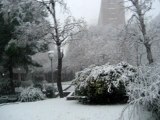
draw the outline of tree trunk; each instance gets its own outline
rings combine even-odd
[[[57,46],[58,58],[58,65],[57,69],[58,67],[57,80],[57,85],[60,97],[61,98],[63,98],[63,91],[61,81],[61,77],[62,65],[62,61],[63,57],[61,51],[61,47],[59,46]]]
[[[151,49],[151,45],[147,43],[144,44],[146,49],[147,54],[147,58],[149,62],[149,64],[152,64],[154,62]]]
[[[136,60],[137,68],[139,65],[139,49],[138,42],[136,42]]]
[[[15,89],[13,79],[13,68],[10,64],[9,69],[9,73],[10,81],[11,93],[15,94],[13,93],[15,93]]]
[[[153,63],[153,59],[152,55],[151,46],[149,43],[150,40],[146,37],[147,33],[146,28],[144,17],[144,14],[142,14],[142,9],[140,3],[139,5],[139,0],[135,1],[137,2],[132,2],[133,4],[136,8],[139,19],[140,24],[140,28],[143,36],[144,41],[143,42],[146,49],[147,55],[147,59],[149,62],[149,64],[152,64]]]

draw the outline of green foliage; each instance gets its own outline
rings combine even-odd
[[[11,91],[10,92],[11,88],[10,90],[9,80],[7,79],[0,78],[0,95],[5,95],[10,93]]]
[[[9,64],[11,58],[13,62],[12,61],[12,66],[19,66],[17,65],[22,66],[25,68],[27,68],[29,64],[30,65],[31,65],[39,67],[42,66],[32,60],[31,56],[29,56],[34,54],[34,50],[33,52],[31,46],[28,46],[28,45],[24,47],[19,46],[15,43],[17,42],[13,42],[9,44],[7,48],[6,46],[5,53],[6,57],[7,56],[5,60],[6,64],[6,65],[10,65]]]
[[[101,66],[94,66],[87,68],[82,71],[78,72],[74,81],[76,86],[75,93],[79,96],[86,96],[88,100],[89,103],[104,104],[124,103],[126,103],[128,99],[126,88],[126,87],[130,81],[134,81],[133,80],[136,75],[136,69],[130,65],[126,63],[121,63],[117,65],[108,65],[108,64]]]
[[[12,38],[13,26],[11,26],[7,24],[6,25],[3,17],[3,15],[4,14],[0,13],[0,54],[2,57],[3,52],[4,54],[5,48],[5,47],[11,39]],[[0,58],[1,59],[3,57]]]
[[[47,86],[46,89],[46,93],[45,91],[46,97],[50,98],[54,98],[55,96],[55,88],[52,86]]]
[[[125,83],[121,83],[116,87],[115,88],[112,84],[111,86],[111,92],[108,91],[108,89],[110,86],[107,85],[111,83],[106,83],[105,81],[101,81],[97,80],[93,82],[92,81],[87,83],[88,84],[86,88],[82,87],[82,88],[79,89],[81,90],[76,90],[76,94],[79,96],[87,96],[88,100],[89,98],[89,103],[103,104],[107,104],[122,103],[126,103],[128,99],[127,95],[126,94],[126,90],[124,84]]]
[[[48,49],[47,45],[48,45],[46,42],[40,41],[45,34],[46,36],[46,32],[47,32],[45,28],[47,27],[48,23],[45,18],[46,16],[47,18],[47,14],[45,11],[44,7],[41,6],[40,3],[34,0],[1,0],[0,3],[0,57],[0,66],[3,66],[6,70],[10,79],[10,85],[12,89],[13,93],[14,92],[13,73],[13,68],[16,67],[23,67],[27,72],[30,66],[34,66],[39,67],[42,66],[36,62],[32,60],[32,55],[36,54],[37,52],[44,51]]]
[[[4,0],[0,1],[0,52],[0,56],[1,64],[6,68],[20,66],[25,67],[23,68],[28,69],[28,66],[31,65],[36,66],[40,66],[39,64],[34,61],[33,61],[31,56],[35,54],[40,51],[43,51],[48,49],[47,44],[43,44],[43,42],[42,41],[40,45],[39,43],[39,39],[41,39],[44,35],[45,34],[39,31],[43,28],[38,29],[39,25],[41,27],[44,25],[41,23],[47,23],[45,19],[47,15],[43,7],[40,7],[40,5],[38,2],[30,0],[27,1],[23,0],[19,0],[11,1],[7,0]],[[41,36],[34,35],[33,31],[37,31],[42,34],[41,35]],[[37,26],[37,28],[31,27],[33,26]],[[29,32],[29,34],[26,33]]]

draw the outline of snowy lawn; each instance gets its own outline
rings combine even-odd
[[[118,119],[120,116],[123,109],[126,105],[83,105],[76,101],[67,101],[64,97],[63,99],[57,98],[56,99],[52,99],[35,102],[23,103],[19,103],[4,105],[0,105],[0,120],[118,120]],[[143,113],[138,112],[134,113],[134,117],[130,120],[153,120],[151,115],[147,112],[142,111],[144,110],[139,110]],[[122,120],[129,120],[128,116],[128,112],[127,112],[124,117],[126,117]],[[138,115],[139,114],[140,114],[144,117],[143,118],[139,118]]]
[[[26,103],[12,104],[8,105],[0,106],[0,120],[116,120],[119,116],[121,112],[125,105],[83,105],[79,103],[76,101],[68,101],[65,99],[55,98],[57,99],[53,99],[35,102]]]

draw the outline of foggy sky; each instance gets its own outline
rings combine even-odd
[[[98,21],[100,8],[101,0],[66,0],[67,2],[67,4],[73,16],[77,18],[83,18],[89,23],[87,24],[93,25],[97,24]],[[153,6],[153,9],[151,13],[150,12],[150,16],[152,16],[152,18],[156,16],[160,11],[160,4],[157,0]],[[127,20],[130,16],[129,15],[131,14],[127,13],[126,14],[126,15]]]
[[[100,6],[101,0],[67,0],[67,3],[70,10],[73,16],[75,16],[77,18],[81,18],[81,17],[85,19],[89,24],[95,24],[99,21],[97,21],[99,16]]]

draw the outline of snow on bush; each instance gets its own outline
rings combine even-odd
[[[133,80],[136,74],[136,69],[132,66],[126,63],[123,62],[116,65],[112,65],[106,64],[101,66],[97,66],[93,65],[77,73],[74,81],[76,88],[75,86],[75,91],[76,95],[81,96],[87,96],[87,97],[91,103],[116,103],[125,102],[129,99],[128,98],[126,95],[126,87],[129,82]]]
[[[55,96],[56,88],[51,84],[46,84],[45,87],[45,94],[47,98],[53,98],[57,96]]]
[[[43,100],[44,99],[44,95],[41,91],[40,89],[32,87],[30,87],[23,89],[24,90],[20,93],[19,100],[22,102],[30,102],[34,101]]]
[[[131,82],[128,86],[128,93],[130,102],[129,106],[133,106],[134,110],[133,108],[131,114],[132,116],[134,111],[135,112],[137,113],[137,107],[140,107],[152,113],[156,120],[160,118],[160,68],[158,64],[157,66],[147,67],[148,66],[142,67],[141,66],[138,70],[138,74],[134,82]],[[140,113],[140,117],[142,117],[141,115]],[[140,112],[139,110],[138,112]]]

